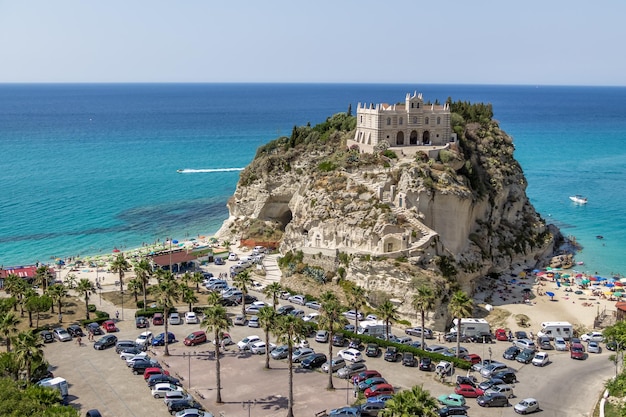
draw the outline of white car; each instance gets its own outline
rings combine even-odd
[[[361,352],[356,349],[344,349],[346,350],[341,350],[336,354],[340,357],[347,361],[356,362],[360,362],[364,360],[362,355]]]
[[[562,337],[558,337],[554,339],[554,341],[555,349],[558,351],[567,351],[568,349],[567,344],[563,338]]]
[[[303,321],[307,322],[310,321],[315,322],[317,321],[319,316],[320,316],[320,313],[314,312],[308,314],[303,317]]]
[[[260,326],[259,318],[257,315],[253,315],[248,322],[248,327],[255,328],[259,328]]]
[[[169,324],[173,325],[177,325],[182,324],[182,322],[179,314],[175,312],[169,315]]]
[[[535,366],[544,366],[549,363],[549,360],[548,353],[544,352],[538,352],[540,353],[536,353],[531,363]]]
[[[251,353],[256,354],[264,354],[266,351],[266,345],[264,341],[260,341],[253,343],[250,345],[250,349]],[[269,348],[269,352],[273,351],[276,347],[276,345],[272,343],[270,343]]]
[[[249,305],[245,310],[247,314],[255,314],[259,313],[259,312],[262,307],[263,306],[253,305]]]
[[[293,295],[288,298],[288,301],[295,304],[301,305],[305,305],[306,302],[305,297],[304,295]]]
[[[366,316],[365,320],[372,321],[377,321],[378,319],[378,317],[377,316],[373,314],[370,314]]]
[[[252,335],[243,339],[237,343],[237,345],[240,350],[246,350],[250,348],[252,344],[261,340],[259,336],[253,335]]]
[[[148,331],[144,331],[139,335],[135,341],[135,344],[139,347],[145,347],[149,345],[151,341],[152,337],[152,332]]]
[[[237,261],[238,259],[238,255],[235,253],[231,252],[230,254],[229,252],[228,259],[230,261]]]
[[[142,354],[132,356],[132,357],[126,359],[126,363],[128,367],[132,367],[134,362],[138,360],[150,360],[151,358],[144,352],[140,353]]]
[[[173,384],[167,383],[158,383],[152,388],[151,392],[153,397],[156,398],[163,398],[167,392],[174,391],[183,391],[183,388],[179,386]]]
[[[195,312],[189,312],[185,313],[185,322],[188,324],[197,324],[199,323],[199,319]]]
[[[343,313],[342,314],[348,319],[353,320],[357,318],[357,314],[354,310],[350,310]],[[359,312],[358,314],[358,318],[359,320],[363,320],[363,314]]]
[[[539,405],[537,400],[533,398],[524,399],[514,406],[514,411],[519,414],[528,414],[534,412],[539,411]]]
[[[601,348],[599,344],[599,342],[593,341],[589,341],[587,347],[587,351],[590,353],[601,353]]]
[[[580,338],[582,341],[587,342],[592,341],[596,342],[600,342],[604,341],[604,338],[601,332],[588,332],[590,333],[583,334]]]
[[[63,342],[70,341],[72,338],[68,331],[63,328],[55,328],[53,331],[54,337]]]
[[[148,356],[146,352],[142,352],[138,354],[135,353],[125,352],[124,351],[120,353],[120,358],[126,361],[127,361],[132,358],[140,358]]]

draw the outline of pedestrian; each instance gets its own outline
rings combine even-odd
[[[92,332],[88,332],[88,339],[89,341],[93,341],[94,340],[94,336]]]
[[[59,323],[62,323],[62,315],[63,314],[59,313],[58,318]]]
[[[115,316],[116,316],[116,320],[120,319],[119,318],[119,311],[116,311]]]
[[[82,346],[82,341],[81,337],[78,337],[77,339],[77,343],[79,347]]]

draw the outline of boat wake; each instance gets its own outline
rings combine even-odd
[[[213,169],[180,169],[176,171],[179,173],[183,173],[187,174],[194,173],[204,173],[225,172],[240,171],[244,169],[245,168],[217,168]]]

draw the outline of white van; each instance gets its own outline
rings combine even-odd
[[[537,332],[537,336],[540,337],[546,336],[553,340],[557,337],[561,337],[566,341],[570,340],[573,335],[573,327],[571,323],[567,322],[542,322],[541,325],[541,330]]]

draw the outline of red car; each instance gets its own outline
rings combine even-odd
[[[102,327],[104,328],[107,333],[110,333],[119,331],[114,322],[115,321],[109,320],[106,321],[102,323]]]
[[[159,368],[155,367],[151,367],[144,370],[144,379],[146,380],[150,378],[150,376],[157,374],[161,374],[170,375],[169,371]]]
[[[572,343],[570,347],[570,354],[572,359],[584,360],[586,358],[585,355],[585,351],[584,346],[580,343]]]
[[[496,340],[501,341],[508,341],[509,339],[506,330],[501,328],[496,330],[495,329],[495,334]]]
[[[473,387],[470,385],[465,384],[461,384],[455,388],[455,393],[459,395],[461,395],[466,398],[476,398],[484,394],[484,392],[482,389]]]
[[[380,395],[387,394],[394,394],[395,392],[393,386],[389,384],[384,383],[380,383],[382,384],[375,385],[365,390],[364,394],[366,398],[373,397]]]
[[[164,324],[164,320],[163,315],[162,313],[155,313],[153,316],[152,321],[153,325],[162,325]]]
[[[352,380],[353,384],[357,384],[370,378],[377,377],[381,377],[381,375],[378,371],[374,370],[365,370],[352,377]]]
[[[480,356],[476,354],[466,354],[461,357],[462,359],[467,361],[471,363],[472,364],[476,364],[481,362],[482,360]]]

